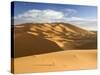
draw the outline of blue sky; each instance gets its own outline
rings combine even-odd
[[[97,28],[97,7],[95,6],[90,6],[80,5],[76,5],[60,4],[55,4],[41,3],[21,2],[14,2],[14,15],[11,16],[14,17],[14,23],[17,24],[28,22],[44,22],[42,23],[47,22],[67,22],[77,24],[77,25],[83,27],[83,28],[87,28],[89,29],[90,27],[90,30],[96,30]]]

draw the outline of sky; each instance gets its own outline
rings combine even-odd
[[[97,8],[98,7],[94,6],[78,5],[60,4],[39,3],[33,2],[35,3],[31,2],[33,3],[29,2],[21,2],[15,1],[17,2],[12,2],[12,4],[11,9],[12,7],[11,13],[12,11],[11,16],[13,20],[14,18],[14,25],[24,23],[46,23],[59,22],[70,23],[86,29],[91,30],[97,30]]]

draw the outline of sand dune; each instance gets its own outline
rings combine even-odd
[[[14,58],[27,56],[39,54],[46,53],[54,52],[64,50],[61,48],[55,43],[54,42],[47,39],[42,38],[35,36],[25,33],[21,34],[20,36],[16,37],[15,38],[15,54]]]
[[[54,52],[63,50],[76,49],[96,49],[97,47],[97,45],[96,32],[93,32],[86,30],[83,29],[67,23],[27,23],[23,24],[14,26],[14,34],[15,32],[14,41],[15,47],[14,45],[15,53],[15,57],[21,57],[25,56],[38,54],[45,53]]]
[[[97,58],[97,51],[95,50],[69,50],[67,51],[63,51],[50,53],[38,55],[34,55],[25,57],[17,58],[14,59],[14,65],[12,65],[12,67],[14,66],[14,73],[21,73],[36,72],[41,72],[52,71],[56,71],[69,70],[73,70],[88,69],[94,69],[98,66],[96,65],[97,61],[96,62]]]
[[[97,44],[92,42],[96,42],[96,34],[95,32],[86,30],[75,26],[67,23],[24,23],[26,24],[17,25],[13,28],[15,28],[15,36],[16,34],[15,38],[16,37],[21,34],[21,35],[26,32],[27,34],[31,34],[36,36],[39,37],[47,39],[52,41],[56,43],[61,47],[64,49],[67,49],[68,46],[68,49],[72,49],[72,48],[74,49],[77,48],[75,49],[80,48],[80,49],[82,48],[77,45],[79,42],[80,40],[86,44],[88,42],[89,42],[93,45],[91,46],[94,47],[94,49],[97,48],[95,44]],[[90,49],[92,47],[90,46],[89,46]],[[71,41],[68,40],[73,40]],[[74,43],[75,41],[75,45]],[[82,44],[81,42],[80,44]],[[78,40],[78,43],[77,42]],[[71,47],[72,46],[74,47]]]
[[[23,24],[12,26],[12,33],[14,33],[13,40],[14,42],[11,44],[14,45],[14,48],[12,48],[12,63],[11,65],[12,69],[12,73],[23,73],[34,72],[55,71],[68,70],[72,70],[89,69],[95,69],[97,66],[97,32],[95,31],[89,31],[73,25],[66,23],[27,23]],[[14,32],[13,30],[14,27]]]

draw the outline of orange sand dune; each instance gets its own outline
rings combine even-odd
[[[73,70],[88,69],[95,69],[97,66],[97,50],[67,50],[69,51],[64,51],[49,53],[39,55],[35,55],[23,57],[17,58],[14,59],[14,65],[12,67],[14,66],[14,73],[24,73],[35,72],[39,72],[54,71],[69,70]]]

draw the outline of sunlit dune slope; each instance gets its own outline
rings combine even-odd
[[[50,40],[57,43],[59,46],[65,49],[72,48],[78,48],[82,44],[86,44],[88,41],[88,43],[92,43],[94,45],[91,47],[96,48],[96,33],[91,31],[86,30],[78,27],[77,26],[66,23],[24,23],[26,24],[16,25],[15,28],[15,35],[21,34],[21,33],[25,32],[29,34],[32,34],[37,36],[40,37]],[[73,43],[76,42],[76,45]],[[87,47],[90,48],[90,47],[91,46]],[[82,42],[84,43],[81,43]]]

